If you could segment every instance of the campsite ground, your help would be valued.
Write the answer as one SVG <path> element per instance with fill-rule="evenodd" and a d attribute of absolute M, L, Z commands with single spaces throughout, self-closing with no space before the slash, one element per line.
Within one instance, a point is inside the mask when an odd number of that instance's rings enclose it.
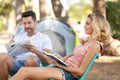
<path fill-rule="evenodd" d="M 110 56 L 101 56 L 100 58 L 96 60 L 89 72 L 86 77 L 85 80 L 120 80 L 120 57 Z M 9 42 L 10 38 L 9 40 L 8 35 L 4 34 L 5 33 L 0 33 L 0 52 L 5 51 L 6 51 L 5 48 L 5 43 Z"/>
<path fill-rule="evenodd" d="M 96 60 L 89 72 L 86 77 L 85 80 L 120 80 L 120 57 L 110 56 L 102 56 L 97 60 Z"/>

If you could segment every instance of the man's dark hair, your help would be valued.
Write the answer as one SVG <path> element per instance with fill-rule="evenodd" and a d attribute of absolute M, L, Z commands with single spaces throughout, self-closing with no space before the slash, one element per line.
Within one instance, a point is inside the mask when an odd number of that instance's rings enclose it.
<path fill-rule="evenodd" d="M 36 15 L 34 11 L 27 11 L 22 13 L 22 18 L 31 16 L 34 21 L 36 21 Z"/>

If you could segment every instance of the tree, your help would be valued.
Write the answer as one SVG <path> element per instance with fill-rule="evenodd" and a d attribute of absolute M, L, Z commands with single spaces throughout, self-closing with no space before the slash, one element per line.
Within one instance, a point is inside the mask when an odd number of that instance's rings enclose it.
<path fill-rule="evenodd" d="M 2 17 L 3 15 L 3 17 L 7 16 L 12 9 L 13 8 L 12 5 L 8 2 L 2 0 L 0 3 L 0 17 Z"/>
<path fill-rule="evenodd" d="M 45 18 L 51 15 L 50 11 L 50 7 L 48 7 L 47 3 L 48 5 L 47 0 L 39 0 L 39 12 L 40 10 L 39 14 L 40 12 L 40 18 Z"/>
<path fill-rule="evenodd" d="M 105 0 L 94 0 L 93 11 L 93 13 L 99 13 L 102 14 L 106 19 L 106 11 L 105 4 Z"/>
<path fill-rule="evenodd" d="M 15 17 L 16 25 L 14 30 L 16 30 L 20 25 L 21 27 L 21 20 L 22 22 L 20 15 L 21 17 L 22 9 L 22 5 L 24 4 L 24 0 L 11 0 L 11 2 L 15 11 Z"/>
<path fill-rule="evenodd" d="M 105 55 L 103 54 L 111 55 L 120 56 L 120 51 L 119 53 L 120 49 L 120 46 L 119 48 L 120 42 L 120 41 L 119 41 L 115 39 L 114 40 L 112 36 L 111 35 L 110 43 L 108 44 L 103 45 L 105 46 L 105 48 L 102 54 Z M 106 19 L 106 10 L 105 3 L 106 5 L 105 0 L 94 0 L 94 2 L 93 13 L 97 13 L 102 14 Z M 116 43 L 118 44 L 113 44 Z"/>
<path fill-rule="evenodd" d="M 59 19 L 64 23 L 68 25 L 76 32 L 77 32 L 76 27 L 75 29 L 75 25 L 77 25 L 77 23 L 69 17 L 68 13 L 64 8 L 60 0 L 51 0 L 52 4 L 52 6 L 54 13 L 57 19 L 58 18 Z"/>
<path fill-rule="evenodd" d="M 59 1 L 61 0 L 51 0 L 52 4 L 52 6 L 54 13 L 57 18 L 61 19 L 66 22 L 67 21 L 69 17 L 67 11 L 66 12 L 61 2 Z"/>
<path fill-rule="evenodd" d="M 13 10 L 13 6 L 8 2 L 10 1 L 2 0 L 0 3 L 0 31 L 3 29 L 7 29 L 8 24 L 8 20 L 10 12 Z M 5 23 L 3 25 L 2 21 L 2 19 L 3 21 L 6 16 L 7 18 L 7 19 Z"/>

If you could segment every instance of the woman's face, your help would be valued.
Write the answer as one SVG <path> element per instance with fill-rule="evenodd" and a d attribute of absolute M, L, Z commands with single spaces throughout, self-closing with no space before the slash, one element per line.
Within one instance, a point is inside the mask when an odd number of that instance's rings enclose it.
<path fill-rule="evenodd" d="M 92 21 L 88 16 L 87 18 L 84 26 L 85 32 L 86 34 L 91 35 L 92 35 L 93 30 L 92 27 Z"/>

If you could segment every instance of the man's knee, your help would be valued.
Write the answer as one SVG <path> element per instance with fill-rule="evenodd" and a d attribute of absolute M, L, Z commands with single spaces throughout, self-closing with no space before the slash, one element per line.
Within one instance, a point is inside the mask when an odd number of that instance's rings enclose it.
<path fill-rule="evenodd" d="M 8 54 L 4 53 L 0 53 L 0 63 L 3 62 L 4 62 L 10 59 L 10 56 Z"/>
<path fill-rule="evenodd" d="M 24 66 L 30 67 L 29 66 L 35 67 L 39 66 L 39 62 L 34 56 L 31 56 L 27 57 L 27 58 L 24 64 Z"/>
<path fill-rule="evenodd" d="M 9 68 L 11 68 L 13 64 L 12 60 L 12 56 L 11 58 L 8 54 L 4 53 L 0 53 L 0 63 L 1 65 L 5 64 L 8 65 Z"/>

